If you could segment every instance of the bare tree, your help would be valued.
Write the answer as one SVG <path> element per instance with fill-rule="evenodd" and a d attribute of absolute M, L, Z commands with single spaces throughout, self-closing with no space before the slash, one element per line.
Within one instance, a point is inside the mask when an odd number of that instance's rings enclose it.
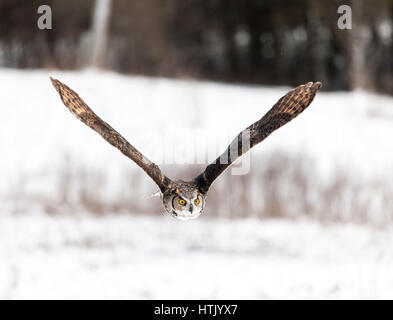
<path fill-rule="evenodd" d="M 367 11 L 366 13 L 367 8 L 363 0 L 353 0 L 351 3 L 354 24 L 353 28 L 349 33 L 349 40 L 350 50 L 349 54 L 350 58 L 350 63 L 349 76 L 351 89 L 373 89 L 373 80 L 371 67 L 367 65 L 366 56 L 367 48 L 370 43 L 372 35 L 369 21 L 367 20 L 368 16 Z"/>
<path fill-rule="evenodd" d="M 91 65 L 95 67 L 101 68 L 105 67 L 105 62 L 108 44 L 109 29 L 112 3 L 112 0 L 96 0 L 94 12 L 93 22 L 92 29 L 93 41 L 91 61 Z"/>

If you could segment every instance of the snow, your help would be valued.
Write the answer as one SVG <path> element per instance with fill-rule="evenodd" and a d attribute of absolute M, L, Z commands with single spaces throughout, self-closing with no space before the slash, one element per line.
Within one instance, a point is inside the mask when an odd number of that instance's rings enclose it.
<path fill-rule="evenodd" d="M 147 157 L 158 164 L 174 179 L 190 179 L 197 175 L 196 169 L 185 176 L 177 170 L 167 171 L 173 165 L 199 165 L 200 170 L 220 154 L 238 133 L 263 115 L 290 88 L 283 88 L 231 85 L 209 82 L 128 76 L 88 69 L 83 71 L 24 71 L 0 68 L 0 86 L 5 89 L 0 91 L 0 200 L 0 211 L 25 211 L 33 206 L 38 208 L 37 199 L 59 199 L 59 192 L 65 179 L 61 175 L 67 171 L 67 158 L 71 170 L 85 172 L 93 182 L 81 181 L 100 198 L 115 204 L 133 193 L 133 202 L 146 203 L 145 198 L 157 191 L 157 187 L 137 166 L 104 141 L 89 128 L 83 125 L 64 107 L 49 80 L 49 76 L 57 78 L 76 90 L 93 110 L 116 129 Z M 286 155 L 294 163 L 300 160 L 299 168 L 309 162 L 314 166 L 309 168 L 310 190 L 321 193 L 318 187 L 351 177 L 345 194 L 353 194 L 356 186 L 362 186 L 362 201 L 370 208 L 366 215 L 381 223 L 392 214 L 388 196 L 393 187 L 393 150 L 391 141 L 393 134 L 393 98 L 364 92 L 330 93 L 320 92 L 310 107 L 296 119 L 280 129 L 242 158 L 243 162 L 252 159 L 249 171 L 245 170 L 254 185 L 265 185 L 257 171 L 269 167 L 276 152 Z M 230 199 L 231 195 L 226 191 L 228 182 L 221 176 L 212 188 L 221 191 L 220 198 Z M 254 207 L 260 207 L 261 196 L 253 198 Z M 71 186 L 72 197 L 77 197 L 78 188 Z M 240 171 L 233 166 L 228 173 L 234 175 Z M 314 207 L 318 206 L 322 199 L 314 198 Z M 288 192 L 293 192 L 287 178 Z M 254 195 L 264 191 L 254 188 Z M 352 199 L 348 196 L 345 203 L 351 203 Z M 20 202 L 15 210 L 15 198 Z M 157 202 L 155 213 L 161 208 Z M 288 203 L 288 197 L 279 199 Z M 356 200 L 360 207 L 366 207 Z M 355 212 L 349 206 L 347 211 Z"/>
<path fill-rule="evenodd" d="M 201 219 L 185 222 L 166 217 L 153 218 L 117 215 L 97 219 L 88 215 L 52 218 L 44 215 L 34 214 L 28 216 L 6 217 L 0 218 L 0 297 L 6 299 L 29 298 L 48 299 L 83 299 L 242 299 L 393 299 L 393 242 L 392 229 L 375 229 L 357 226 L 324 225 L 303 221 L 271 220 L 262 221 L 252 220 Z"/>
<path fill-rule="evenodd" d="M 159 164 L 206 164 L 217 157 L 238 133 L 263 115 L 289 88 L 248 87 L 213 83 L 123 76 L 114 73 L 89 70 L 82 72 L 36 71 L 17 71 L 10 69 L 0 69 L 0 86 L 5 89 L 0 91 L 0 150 L 8 155 L 0 158 L 0 193 L 14 181 L 16 176 L 25 173 L 36 174 L 48 171 L 63 159 L 66 153 L 83 165 L 104 170 L 108 177 L 120 177 L 123 168 L 138 169 L 88 128 L 82 125 L 64 107 L 49 80 L 49 75 L 57 78 L 70 86 L 103 118 L 129 140 L 150 159 Z M 306 154 L 317 162 L 321 177 L 327 177 L 339 166 L 362 176 L 386 175 L 386 172 L 393 172 L 393 151 L 391 140 L 393 133 L 393 98 L 363 92 L 345 93 L 322 93 L 318 94 L 311 106 L 304 113 L 272 135 L 261 145 L 251 150 L 254 158 L 280 150 L 293 154 Z"/>
<path fill-rule="evenodd" d="M 63 173 L 67 156 L 74 171 L 84 167 L 105 177 L 105 189 L 99 189 L 100 179 L 90 181 L 89 189 L 102 199 L 116 199 L 115 194 L 130 197 L 137 203 L 146 203 L 149 195 L 157 190 L 148 177 L 142 176 L 143 182 L 128 195 L 129 174 L 141 170 L 80 122 L 65 109 L 49 80 L 49 76 L 57 78 L 76 90 L 95 112 L 115 128 L 150 159 L 158 164 L 206 164 L 215 158 L 240 131 L 262 116 L 289 88 L 280 88 L 227 85 L 216 83 L 127 76 L 87 69 L 78 72 L 0 69 L 0 268 L 0 298 L 74 298 L 235 299 L 250 298 L 261 299 L 288 298 L 343 299 L 393 299 L 393 241 L 391 224 L 380 228 L 347 224 L 323 224 L 299 218 L 290 220 L 214 219 L 207 214 L 191 222 L 177 221 L 165 215 L 158 217 L 137 215 L 138 211 L 97 217 L 78 211 L 56 216 L 44 215 L 38 200 L 47 197 L 59 206 L 59 172 Z M 266 163 L 261 160 L 279 150 L 292 157 L 305 155 L 317 165 L 311 182 L 316 185 L 332 178 L 340 170 L 356 177 L 360 183 L 374 179 L 382 184 L 361 190 L 360 198 L 392 189 L 393 157 L 393 98 L 364 92 L 330 93 L 321 92 L 305 112 L 252 150 L 250 176 Z M 389 196 L 384 203 L 372 202 L 374 210 L 387 218 L 393 213 Z M 226 208 L 227 217 L 236 217 L 228 201 L 232 196 L 228 193 Z M 352 207 L 345 207 L 343 201 L 339 211 L 347 212 Z M 22 202 L 23 195 L 29 195 L 30 202 Z M 23 209 L 24 215 L 15 215 L 16 209 Z M 295 193 L 289 187 L 286 193 Z"/>

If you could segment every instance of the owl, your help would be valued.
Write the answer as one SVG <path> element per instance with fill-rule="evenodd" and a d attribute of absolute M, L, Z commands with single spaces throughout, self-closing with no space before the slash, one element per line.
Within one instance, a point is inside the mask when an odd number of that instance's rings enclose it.
<path fill-rule="evenodd" d="M 195 219 L 204 211 L 208 191 L 213 182 L 238 158 L 269 136 L 273 132 L 293 119 L 308 107 L 323 84 L 319 82 L 309 82 L 290 91 L 282 97 L 278 101 L 263 117 L 239 133 L 223 153 L 217 159 L 207 166 L 205 170 L 191 181 L 173 180 L 167 177 L 156 164 L 148 159 L 107 123 L 95 114 L 79 96 L 76 92 L 58 80 L 50 78 L 62 101 L 72 114 L 103 137 L 109 143 L 118 149 L 145 171 L 158 186 L 165 211 L 175 218 L 184 220 Z"/>

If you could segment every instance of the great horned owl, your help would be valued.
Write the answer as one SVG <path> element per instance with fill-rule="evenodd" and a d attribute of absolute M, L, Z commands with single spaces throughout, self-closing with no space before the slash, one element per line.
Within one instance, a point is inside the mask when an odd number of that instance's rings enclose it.
<path fill-rule="evenodd" d="M 74 91 L 58 80 L 51 78 L 52 84 L 58 92 L 65 106 L 81 121 L 101 135 L 105 140 L 118 149 L 126 156 L 132 160 L 150 176 L 159 187 L 164 208 L 173 217 L 186 220 L 198 217 L 203 211 L 205 206 L 207 193 L 213 181 L 239 157 L 267 137 L 274 131 L 287 123 L 301 113 L 313 100 L 317 92 L 322 86 L 320 82 L 309 82 L 290 91 L 277 102 L 262 118 L 245 129 L 237 136 L 220 157 L 206 167 L 205 171 L 190 181 L 173 181 L 163 174 L 159 167 L 144 156 L 113 128 L 97 116 Z"/>

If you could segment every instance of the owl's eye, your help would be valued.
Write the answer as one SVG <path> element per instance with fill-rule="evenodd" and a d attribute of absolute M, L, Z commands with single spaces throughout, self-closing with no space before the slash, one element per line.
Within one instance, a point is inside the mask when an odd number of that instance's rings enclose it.
<path fill-rule="evenodd" d="M 181 206 L 184 206 L 186 203 L 187 202 L 183 199 L 179 199 L 178 202 Z"/>
<path fill-rule="evenodd" d="M 200 199 L 195 199 L 194 201 L 195 205 L 198 205 L 200 201 L 198 200 Z"/>

